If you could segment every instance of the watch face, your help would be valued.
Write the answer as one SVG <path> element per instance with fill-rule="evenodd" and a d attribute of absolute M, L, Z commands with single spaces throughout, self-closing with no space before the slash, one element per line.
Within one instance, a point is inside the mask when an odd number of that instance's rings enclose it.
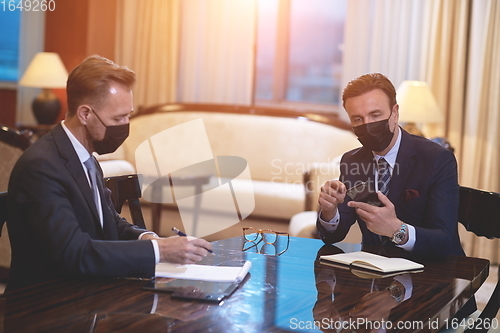
<path fill-rule="evenodd" d="M 393 235 L 392 241 L 397 244 L 401 243 L 403 241 L 404 237 L 405 234 L 402 232 L 398 232 Z"/>

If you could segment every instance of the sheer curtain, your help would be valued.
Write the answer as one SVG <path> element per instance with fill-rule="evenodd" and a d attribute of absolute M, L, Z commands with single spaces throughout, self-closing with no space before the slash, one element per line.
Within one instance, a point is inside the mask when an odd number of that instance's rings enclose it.
<path fill-rule="evenodd" d="M 126 0 L 119 0 L 118 5 L 118 23 L 115 54 L 117 63 L 124 65 L 134 70 L 137 75 L 137 81 L 134 93 L 134 100 L 135 106 L 148 105 L 171 102 L 175 102 L 178 84 L 177 78 L 179 39 L 180 0 L 150 0 L 146 1 Z"/>
<path fill-rule="evenodd" d="M 348 3 L 344 42 L 342 81 L 342 86 L 346 85 L 349 81 L 363 74 L 371 72 L 380 72 L 387 76 L 397 88 L 403 80 L 423 80 L 423 75 L 421 69 L 421 57 L 423 46 L 424 31 L 426 16 L 431 0 L 349 0 Z M 344 112 L 340 112 L 341 116 L 347 118 Z"/>
<path fill-rule="evenodd" d="M 460 163 L 460 180 L 463 185 L 491 191 L 500 192 L 500 155 L 498 145 L 500 141 L 500 61 L 500 2 L 494 0 L 472 1 L 472 8 L 470 40 L 468 66 L 468 79 L 462 141 L 462 157 Z M 488 258 L 495 264 L 499 264 L 500 254 L 499 241 L 472 237 L 468 243 L 468 255 Z"/>
<path fill-rule="evenodd" d="M 182 2 L 182 30 L 181 51 L 178 100 L 184 102 L 221 103 L 250 104 L 252 100 L 253 86 L 254 51 L 256 27 L 256 0 L 191 0 Z"/>

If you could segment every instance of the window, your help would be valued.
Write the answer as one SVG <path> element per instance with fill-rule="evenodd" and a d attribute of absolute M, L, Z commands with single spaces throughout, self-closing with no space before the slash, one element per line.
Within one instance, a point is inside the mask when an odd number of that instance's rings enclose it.
<path fill-rule="evenodd" d="M 18 68 L 19 31 L 20 27 L 20 13 L 19 8 L 13 11 L 5 10 L 0 10 L 0 29 L 3 33 L 0 33 L 0 81 L 8 81 L 13 82 L 17 81 L 19 77 Z"/>
<path fill-rule="evenodd" d="M 340 92 L 340 81 L 342 58 L 342 49 L 347 0 L 258 0 L 258 19 L 256 69 L 255 98 L 256 102 L 296 102 L 338 104 Z"/>

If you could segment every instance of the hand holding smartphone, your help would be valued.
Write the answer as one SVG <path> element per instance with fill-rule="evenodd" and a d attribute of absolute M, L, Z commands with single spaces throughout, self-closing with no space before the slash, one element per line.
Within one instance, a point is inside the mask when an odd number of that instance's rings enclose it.
<path fill-rule="evenodd" d="M 346 193 L 353 201 L 363 202 L 367 203 L 371 205 L 380 207 L 382 204 L 378 198 L 378 196 L 373 187 L 367 182 L 362 182 L 348 189 Z"/>

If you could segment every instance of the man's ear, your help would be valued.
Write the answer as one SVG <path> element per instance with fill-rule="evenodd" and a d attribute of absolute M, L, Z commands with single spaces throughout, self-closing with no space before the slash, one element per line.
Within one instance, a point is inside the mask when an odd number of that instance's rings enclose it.
<path fill-rule="evenodd" d="M 85 105 L 80 105 L 77 110 L 76 113 L 76 115 L 82 125 L 87 125 L 88 118 L 90 114 L 91 110 L 89 106 Z"/>

